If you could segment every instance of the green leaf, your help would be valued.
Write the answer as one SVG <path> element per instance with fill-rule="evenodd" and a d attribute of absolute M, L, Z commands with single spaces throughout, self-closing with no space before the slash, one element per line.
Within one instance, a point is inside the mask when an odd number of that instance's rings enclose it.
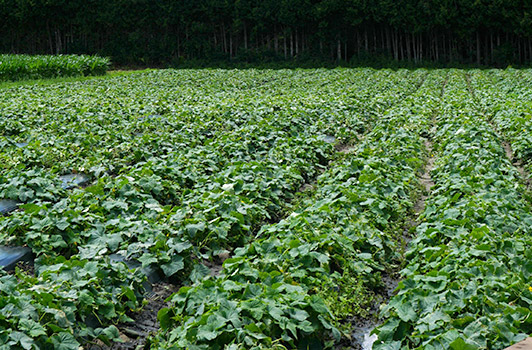
<path fill-rule="evenodd" d="M 329 314 L 329 311 L 324 301 L 321 297 L 314 295 L 312 297 L 311 295 L 310 305 L 317 313 L 325 315 Z"/>
<path fill-rule="evenodd" d="M 35 214 L 40 212 L 41 210 L 46 209 L 46 206 L 40 206 L 33 203 L 27 203 L 29 204 L 25 204 L 18 206 L 22 209 L 28 214 Z"/>
<path fill-rule="evenodd" d="M 118 340 L 120 336 L 120 333 L 117 327 L 113 325 L 110 326 L 101 330 L 101 333 L 99 337 L 108 340 Z"/>
<path fill-rule="evenodd" d="M 184 261 L 183 257 L 178 255 L 174 255 L 171 259 L 172 261 L 166 264 L 161 265 L 161 267 L 166 276 L 168 277 L 172 276 L 183 269 L 184 267 Z"/>
<path fill-rule="evenodd" d="M 80 345 L 76 340 L 72 334 L 64 332 L 62 332 L 56 335 L 53 335 L 51 339 L 54 346 L 55 350 L 79 350 Z"/>
<path fill-rule="evenodd" d="M 166 330 L 170 328 L 173 324 L 172 317 L 171 319 L 172 314 L 171 309 L 167 308 L 163 308 L 161 309 L 160 309 L 157 315 L 157 318 L 160 324 L 160 327 L 164 330 Z"/>
<path fill-rule="evenodd" d="M 27 333 L 32 337 L 36 338 L 42 335 L 46 335 L 45 328 L 40 324 L 30 319 L 22 319 L 19 323 L 19 325 L 20 329 Z"/>
<path fill-rule="evenodd" d="M 157 257 L 153 254 L 149 253 L 146 253 L 144 254 L 138 258 L 138 260 L 142 265 L 143 267 L 147 267 L 151 265 L 152 264 L 159 262 L 158 261 Z"/>
<path fill-rule="evenodd" d="M 467 343 L 461 338 L 457 338 L 450 344 L 450 348 L 453 350 L 477 350 L 478 348 L 477 346 Z"/>
<path fill-rule="evenodd" d="M 214 339 L 218 336 L 220 332 L 214 330 L 212 326 L 210 325 L 204 325 L 206 326 L 201 326 L 198 328 L 197 339 L 201 341 L 203 340 L 207 340 L 209 341 Z"/>
<path fill-rule="evenodd" d="M 298 309 L 294 309 L 289 311 L 290 317 L 299 321 L 303 321 L 307 319 L 309 316 L 309 315 L 306 311 Z"/>
<path fill-rule="evenodd" d="M 397 305 L 396 306 L 396 310 L 399 317 L 402 321 L 406 322 L 415 321 L 417 318 L 417 313 L 415 308 L 411 305 L 407 303 L 401 303 Z"/>
<path fill-rule="evenodd" d="M 34 344 L 34 341 L 24 333 L 18 331 L 14 331 L 9 334 L 9 338 L 12 340 L 8 344 L 13 345 L 20 344 L 21 347 L 28 350 L 31 349 Z"/>

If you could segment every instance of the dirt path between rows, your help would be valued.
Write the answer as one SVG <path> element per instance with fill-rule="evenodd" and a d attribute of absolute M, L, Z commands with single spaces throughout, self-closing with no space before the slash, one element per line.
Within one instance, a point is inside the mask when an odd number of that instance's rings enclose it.
<path fill-rule="evenodd" d="M 502 141 L 502 145 L 505 151 L 507 157 L 520 174 L 522 179 L 524 182 L 528 190 L 532 190 L 532 179 L 530 175 L 525 169 L 521 161 L 522 160 L 516 159 L 514 158 L 514 154 L 510 143 L 506 141 Z"/>
<path fill-rule="evenodd" d="M 420 177 L 420 182 L 424 189 L 424 193 L 422 194 L 420 198 L 417 202 L 414 207 L 415 212 L 419 215 L 423 212 L 425 208 L 426 200 L 430 193 L 431 189 L 435 184 L 431 176 L 431 172 L 434 167 L 435 159 L 433 155 L 433 143 L 429 140 L 425 140 L 425 147 L 428 152 L 429 156 L 426 165 L 424 174 Z"/>
<path fill-rule="evenodd" d="M 524 167 L 521 160 L 514 157 L 514 153 L 510 142 L 506 141 L 501 135 L 497 127 L 492 123 L 494 122 L 489 121 L 490 125 L 499 139 L 504 150 L 506 156 L 512 165 L 516 168 L 520 175 L 521 179 L 528 190 L 532 190 L 532 179 L 530 175 Z"/>
<path fill-rule="evenodd" d="M 118 328 L 120 332 L 120 338 L 122 342 L 114 342 L 109 346 L 99 341 L 84 346 L 86 350 L 126 350 L 135 349 L 144 345 L 148 336 L 159 329 L 159 324 L 157 318 L 157 314 L 160 309 L 170 306 L 165 300 L 171 295 L 178 290 L 179 287 L 168 283 L 158 283 L 153 285 L 152 291 L 147 298 L 147 303 L 140 313 L 133 315 L 134 319 L 134 323 L 119 324 Z"/>

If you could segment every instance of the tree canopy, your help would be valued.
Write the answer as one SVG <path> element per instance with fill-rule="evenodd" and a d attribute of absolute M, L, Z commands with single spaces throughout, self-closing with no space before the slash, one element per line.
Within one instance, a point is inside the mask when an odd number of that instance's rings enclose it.
<path fill-rule="evenodd" d="M 265 0 L 113 0 L 0 0 L 0 51 L 6 53 L 96 53 L 111 56 L 116 63 L 158 64 L 186 59 L 260 61 L 303 59 L 310 58 L 347 61 L 363 57 L 376 57 L 417 62 L 431 61 L 491 64 L 526 63 L 532 61 L 532 2 L 523 0 Z"/>

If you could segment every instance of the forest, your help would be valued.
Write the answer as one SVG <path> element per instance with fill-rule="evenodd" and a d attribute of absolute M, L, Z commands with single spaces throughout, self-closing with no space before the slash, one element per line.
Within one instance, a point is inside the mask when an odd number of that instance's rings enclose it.
<path fill-rule="evenodd" d="M 532 2 L 523 0 L 289 0 L 113 0 L 0 0 L 0 53 L 52 54 L 97 54 L 111 57 L 115 64 L 161 65 L 193 60 L 247 62 L 298 61 L 314 60 L 335 62 L 374 61 L 425 62 L 469 64 L 483 66 L 523 65 L 532 61 Z"/>

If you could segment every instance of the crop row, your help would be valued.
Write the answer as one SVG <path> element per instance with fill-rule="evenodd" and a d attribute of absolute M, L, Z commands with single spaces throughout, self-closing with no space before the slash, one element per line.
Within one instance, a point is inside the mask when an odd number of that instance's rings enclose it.
<path fill-rule="evenodd" d="M 335 72 L 337 84 L 357 83 L 340 98 L 328 94 L 337 88 L 323 89 L 311 98 L 313 89 L 309 82 L 316 74 L 298 76 L 301 90 L 293 86 L 286 97 L 278 95 L 283 82 L 274 74 L 245 73 L 227 88 L 223 73 L 205 73 L 200 77 L 218 86 L 183 104 L 184 99 L 199 93 L 192 88 L 202 79 L 190 79 L 174 96 L 164 88 L 179 84 L 182 73 L 153 73 L 127 80 L 105 81 L 109 94 L 98 104 L 101 85 L 64 86 L 81 94 L 58 104 L 61 90 L 22 88 L 8 93 L 22 101 L 29 95 L 38 96 L 31 105 L 22 106 L 15 114 L 11 100 L 4 100 L 0 113 L 8 115 L 2 122 L 13 129 L 4 129 L 2 155 L 6 162 L 0 189 L 3 196 L 25 202 L 11 215 L 0 219 L 2 244 L 28 244 L 37 255 L 35 277 L 20 270 L 16 275 L 3 275 L 0 287 L 0 305 L 4 311 L 0 319 L 0 342 L 14 348 L 51 347 L 69 349 L 96 337 L 105 341 L 118 338 L 117 328 L 108 325 L 129 320 L 128 314 L 140 308 L 144 286 L 142 274 L 110 259 L 112 253 L 139 261 L 144 268 L 160 269 L 163 274 L 185 283 L 188 278 L 195 280 L 210 273 L 202 261 L 249 241 L 262 224 L 281 215 L 302 184 L 312 179 L 335 155 L 333 146 L 325 141 L 333 135 L 338 142 L 356 140 L 357 134 L 373 123 L 374 114 L 414 91 L 425 73 L 408 74 L 363 70 L 355 75 Z M 88 173 L 91 185 L 68 192 L 57 177 L 65 168 L 70 172 L 87 169 L 88 162 L 101 167 Z M 238 94 L 244 83 L 257 90 Z M 155 77 L 159 85 L 154 92 L 147 86 Z M 17 148 L 16 142 L 29 140 L 28 145 Z M 329 76 L 315 84 L 331 83 Z M 134 117 L 122 114 L 127 107 Z M 123 153 L 115 153 L 114 147 L 122 147 Z M 358 92 L 365 100 L 355 102 Z M 105 147 L 106 140 L 113 144 L 110 149 Z M 23 120 L 18 113 L 29 113 Z M 148 101 L 139 103 L 140 96 Z"/>
<path fill-rule="evenodd" d="M 408 264 L 402 272 L 404 279 L 399 285 L 397 295 L 393 297 L 383 312 L 388 320 L 377 329 L 378 340 L 373 349 L 501 349 L 525 338 L 531 331 L 532 288 L 529 281 L 532 275 L 531 254 L 531 230 L 532 218 L 530 205 L 523 198 L 518 172 L 507 159 L 499 138 L 468 91 L 467 83 L 462 74 L 455 71 L 451 75 L 441 106 L 441 114 L 437 119 L 437 127 L 433 135 L 437 160 L 432 174 L 435 184 L 423 215 L 423 222 L 417 227 L 417 236 L 411 243 L 406 257 Z"/>
<path fill-rule="evenodd" d="M 478 101 L 497 128 L 511 144 L 516 158 L 522 161 L 528 170 L 532 170 L 532 95 L 530 88 L 532 81 L 532 75 L 530 70 L 517 70 L 509 69 L 504 71 L 498 70 L 493 70 L 486 72 L 472 71 L 471 78 L 471 83 L 475 91 L 475 95 Z"/>
<path fill-rule="evenodd" d="M 33 55 L 10 55 L 4 54 L 0 56 L 0 81 L 10 81 L 28 79 L 37 79 L 61 77 L 76 76 L 101 75 L 105 74 L 110 65 L 110 59 L 95 56 L 79 55 L 59 55 L 55 56 Z"/>
<path fill-rule="evenodd" d="M 233 257 L 225 261 L 219 278 L 207 278 L 192 286 L 182 288 L 170 299 L 174 306 L 159 311 L 162 331 L 150 341 L 151 348 L 168 349 L 188 348 L 199 349 L 318 348 L 331 345 L 342 337 L 340 322 L 351 316 L 368 316 L 365 312 L 372 300 L 383 288 L 382 275 L 391 271 L 401 261 L 401 228 L 419 192 L 417 176 L 423 165 L 424 147 L 420 132 L 430 119 L 430 97 L 438 94 L 443 80 L 441 76 L 431 75 L 420 90 L 381 115 L 373 129 L 355 151 L 334 163 L 329 170 L 318 178 L 317 190 L 313 197 L 303 202 L 293 214 L 278 223 L 264 226 L 253 243 L 236 250 Z"/>

